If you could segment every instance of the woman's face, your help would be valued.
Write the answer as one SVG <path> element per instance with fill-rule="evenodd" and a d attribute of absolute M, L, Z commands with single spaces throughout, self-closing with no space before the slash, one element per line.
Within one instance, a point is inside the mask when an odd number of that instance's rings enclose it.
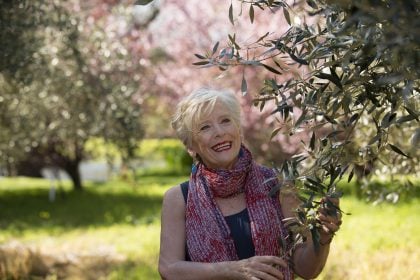
<path fill-rule="evenodd" d="M 240 129 L 233 119 L 228 108 L 224 105 L 217 101 L 211 113 L 199 120 L 193 131 L 192 144 L 192 151 L 197 153 L 207 167 L 217 169 L 229 169 L 233 167 L 237 160 L 241 144 Z"/>

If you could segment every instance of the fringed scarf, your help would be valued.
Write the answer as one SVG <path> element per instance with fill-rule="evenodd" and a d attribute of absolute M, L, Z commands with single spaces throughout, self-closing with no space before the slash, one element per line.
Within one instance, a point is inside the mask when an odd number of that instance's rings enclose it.
<path fill-rule="evenodd" d="M 275 178 L 275 173 L 270 169 L 256 164 L 253 160 L 250 152 L 242 145 L 238 160 L 233 169 L 228 170 L 222 169 L 217 170 L 208 168 L 200 162 L 193 171 L 189 183 L 189 189 L 186 208 L 186 235 L 188 252 L 192 261 L 201 262 L 217 262 L 238 260 L 234 242 L 230 235 L 230 231 L 223 215 L 215 202 L 215 197 L 231 197 L 243 192 L 245 193 L 246 202 L 251 224 L 251 233 L 256 255 L 267 255 L 280 256 L 281 250 L 279 242 L 279 238 L 286 240 L 287 232 L 282 223 L 283 218 L 279 200 L 268 196 L 269 191 L 278 181 L 266 179 Z M 286 279 L 293 279 L 292 269 L 288 267 L 282 271 Z"/>

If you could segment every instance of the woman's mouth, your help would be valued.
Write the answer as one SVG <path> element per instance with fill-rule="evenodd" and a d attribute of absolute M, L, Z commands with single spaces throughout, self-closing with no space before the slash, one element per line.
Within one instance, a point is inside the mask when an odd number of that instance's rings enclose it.
<path fill-rule="evenodd" d="M 212 149 L 217 152 L 220 152 L 228 150 L 232 147 L 232 142 L 228 141 L 220 143 L 219 143 L 213 146 Z"/>

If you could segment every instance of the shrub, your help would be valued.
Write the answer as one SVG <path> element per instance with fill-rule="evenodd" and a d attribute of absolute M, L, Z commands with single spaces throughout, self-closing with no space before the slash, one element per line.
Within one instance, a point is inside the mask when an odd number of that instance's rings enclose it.
<path fill-rule="evenodd" d="M 140 147 L 136 154 L 144 160 L 155 162 L 163 161 L 165 165 L 164 169 L 170 170 L 172 174 L 188 174 L 190 170 L 192 162 L 192 158 L 188 154 L 185 148 L 182 143 L 175 139 L 146 139 L 141 142 Z"/>
<path fill-rule="evenodd" d="M 392 178 L 380 176 L 370 176 L 361 179 L 355 180 L 349 183 L 345 180 L 343 180 L 338 184 L 340 191 L 347 195 L 351 195 L 356 197 L 359 199 L 364 199 L 368 201 L 376 203 L 385 202 L 395 203 L 401 201 L 406 202 L 420 197 L 420 183 L 417 178 L 408 176 L 393 176 Z"/>

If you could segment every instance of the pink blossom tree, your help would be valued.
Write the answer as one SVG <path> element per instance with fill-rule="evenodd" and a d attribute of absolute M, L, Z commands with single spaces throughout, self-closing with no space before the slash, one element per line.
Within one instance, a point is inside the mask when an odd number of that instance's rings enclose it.
<path fill-rule="evenodd" d="M 219 42 L 216 53 L 229 52 L 233 42 L 223 43 L 225 37 L 229 35 L 242 44 L 250 43 L 253 38 L 262 36 L 269 32 L 268 36 L 282 33 L 287 27 L 286 22 L 282 16 L 271 11 L 255 11 L 255 15 L 259 15 L 257 24 L 251 24 L 248 17 L 235 17 L 235 26 L 226 20 L 229 2 L 213 0 L 204 2 L 195 0 L 184 1 L 172 0 L 161 1 L 158 15 L 151 24 L 147 27 L 148 49 L 150 53 L 160 52 L 164 54 L 165 63 L 154 64 L 151 59 L 142 61 L 149 66 L 153 66 L 153 77 L 150 85 L 158 86 L 163 93 L 153 92 L 160 97 L 158 102 L 149 96 L 148 101 L 155 103 L 151 107 L 159 114 L 159 118 L 154 118 L 153 124 L 160 128 L 155 132 L 151 132 L 158 136 L 165 136 L 172 135 L 170 130 L 161 130 L 162 127 L 169 127 L 168 122 L 172 108 L 180 97 L 199 87 L 210 86 L 228 88 L 237 93 L 243 105 L 244 117 L 243 127 L 245 139 L 259 161 L 278 164 L 298 150 L 300 136 L 279 135 L 270 140 L 271 132 L 275 127 L 276 123 L 275 118 L 270 115 L 275 106 L 269 105 L 260 112 L 258 108 L 253 106 L 254 100 L 259 94 L 258 87 L 260 81 L 272 73 L 264 67 L 255 68 L 250 65 L 242 65 L 228 71 L 192 65 L 200 59 L 191 54 L 203 52 L 211 54 L 215 45 Z M 282 81 L 291 75 L 296 74 L 296 69 L 291 68 L 289 73 L 278 79 Z M 240 89 L 246 74 L 246 94 Z M 154 91 L 144 88 L 141 94 L 144 99 L 146 93 Z"/>

